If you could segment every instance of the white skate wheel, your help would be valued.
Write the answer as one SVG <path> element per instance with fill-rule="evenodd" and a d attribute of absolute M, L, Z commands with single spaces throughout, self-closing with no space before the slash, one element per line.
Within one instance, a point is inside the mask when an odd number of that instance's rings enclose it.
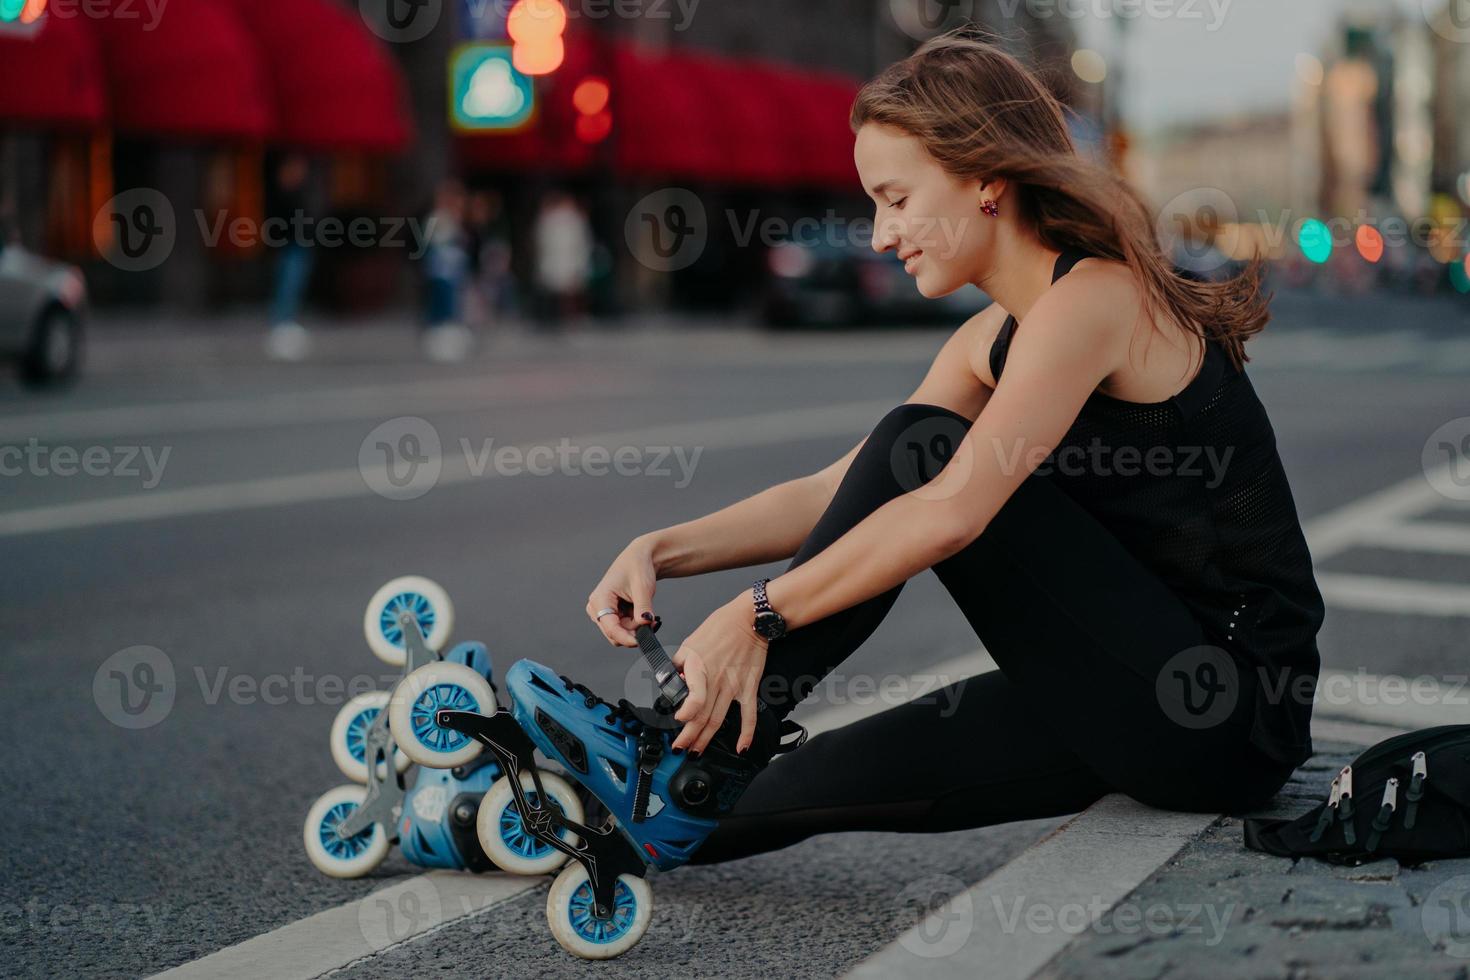
<path fill-rule="evenodd" d="M 344 775 L 359 783 L 367 783 L 366 742 L 367 735 L 379 712 L 387 707 L 390 695 L 388 691 L 372 691 L 357 696 L 348 701 L 336 716 L 330 733 L 330 747 L 333 760 Z M 395 769 L 400 774 L 410 766 L 410 759 L 395 747 L 393 755 Z M 384 780 L 388 778 L 385 765 L 378 763 L 378 778 Z"/>
<path fill-rule="evenodd" d="M 508 776 L 496 780 L 480 803 L 477 819 L 477 835 L 483 850 L 496 866 L 507 872 L 524 875 L 547 874 L 560 868 L 569 858 L 566 854 L 534 838 L 523 826 Z M 540 775 L 543 788 L 565 817 L 577 823 L 584 823 L 584 809 L 573 787 L 559 775 L 543 770 Z M 536 801 L 535 782 L 530 772 L 522 772 L 521 785 L 534 805 Z M 575 845 L 577 837 L 569 831 L 562 831 L 562 838 Z"/>
<path fill-rule="evenodd" d="M 368 874 L 386 859 L 390 844 L 388 835 L 381 823 L 375 823 L 368 829 L 345 840 L 336 835 L 335 828 L 363 803 L 367 791 L 365 786 L 350 784 L 336 787 L 323 794 L 312 806 L 306 817 L 303 836 L 306 852 L 313 865 L 325 874 L 338 878 L 356 878 Z"/>
<path fill-rule="evenodd" d="M 651 920 L 652 908 L 652 890 L 644 879 L 630 874 L 620 874 L 615 889 L 612 918 L 600 920 L 593 915 L 594 901 L 587 871 L 579 862 L 572 862 L 558 874 L 548 894 L 547 905 L 548 924 L 555 939 L 568 952 L 585 959 L 609 959 L 622 954 L 635 945 L 645 933 Z"/>
<path fill-rule="evenodd" d="M 476 757 L 482 749 L 482 744 L 460 731 L 438 727 L 435 716 L 438 710 L 445 709 L 491 714 L 496 710 L 495 696 L 489 682 L 475 670 L 460 664 L 438 661 L 415 670 L 400 681 L 390 697 L 388 723 L 395 742 L 411 761 L 433 768 L 446 769 L 461 765 Z"/>
<path fill-rule="evenodd" d="M 443 648 L 453 627 L 454 611 L 447 592 L 437 584 L 422 576 L 411 575 L 395 578 L 379 588 L 367 605 L 364 620 L 365 638 L 373 654 L 391 665 L 402 666 L 407 660 L 403 629 L 397 619 L 406 610 L 414 615 L 430 649 L 437 652 Z"/>

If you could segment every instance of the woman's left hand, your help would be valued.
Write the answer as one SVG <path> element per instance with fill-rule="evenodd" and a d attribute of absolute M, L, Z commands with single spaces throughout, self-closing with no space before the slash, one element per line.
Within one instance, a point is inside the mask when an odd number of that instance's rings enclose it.
<path fill-rule="evenodd" d="M 748 592 L 713 612 L 681 645 L 671 660 L 682 671 L 690 692 L 674 717 L 685 725 L 672 743 L 673 748 L 702 752 L 724 721 L 731 702 L 741 704 L 741 727 L 735 751 L 743 753 L 752 743 L 756 727 L 757 694 L 767 654 L 768 642 L 753 631 L 754 606 Z"/>

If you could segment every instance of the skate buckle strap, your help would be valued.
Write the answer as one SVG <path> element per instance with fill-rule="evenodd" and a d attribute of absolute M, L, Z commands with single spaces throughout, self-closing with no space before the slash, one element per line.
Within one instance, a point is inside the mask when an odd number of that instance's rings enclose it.
<path fill-rule="evenodd" d="M 1412 830 L 1416 822 L 1418 804 L 1424 793 L 1423 787 L 1427 777 L 1427 760 L 1425 752 L 1419 750 L 1411 757 L 1412 773 L 1410 782 L 1405 793 L 1405 803 L 1404 826 L 1406 830 Z"/>
<path fill-rule="evenodd" d="M 1322 810 L 1309 839 L 1314 843 L 1319 842 L 1333 820 L 1341 798 L 1341 773 L 1332 782 L 1328 801 Z"/>
<path fill-rule="evenodd" d="M 1388 829 L 1393 815 L 1396 809 L 1397 792 L 1399 784 L 1398 778 L 1391 778 L 1386 781 L 1380 808 L 1371 825 L 1371 830 L 1365 845 L 1367 851 L 1371 852 L 1376 851 L 1383 832 Z"/>
<path fill-rule="evenodd" d="M 1343 835 L 1346 845 L 1356 845 L 1356 831 L 1352 818 L 1354 814 L 1353 789 L 1353 775 L 1351 766 L 1344 766 L 1339 775 L 1341 782 L 1341 794 L 1338 810 L 1338 817 L 1343 823 Z"/>
<path fill-rule="evenodd" d="M 646 819 L 647 806 L 651 787 L 652 775 L 657 768 L 664 754 L 664 746 L 662 737 L 659 731 L 651 727 L 645 727 L 640 730 L 638 741 L 637 780 L 636 780 L 632 821 L 638 824 Z"/>

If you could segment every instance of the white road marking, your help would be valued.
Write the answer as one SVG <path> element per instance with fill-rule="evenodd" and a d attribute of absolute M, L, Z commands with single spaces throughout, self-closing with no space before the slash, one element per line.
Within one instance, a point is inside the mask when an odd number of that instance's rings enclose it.
<path fill-rule="evenodd" d="M 1465 675 L 1439 678 L 1428 676 L 1407 678 L 1396 675 L 1380 675 L 1363 672 L 1351 673 L 1334 670 L 1321 670 L 1314 700 L 1314 719 L 1318 718 L 1389 726 L 1406 730 L 1452 724 L 1464 724 L 1470 717 L 1470 686 Z"/>
<path fill-rule="evenodd" d="M 1364 526 L 1359 531 L 1359 544 L 1383 549 L 1404 550 L 1445 554 L 1470 555 L 1470 523 L 1423 521 L 1413 521 Z"/>
<path fill-rule="evenodd" d="M 1317 572 L 1316 578 L 1326 604 L 1342 608 L 1377 612 L 1465 617 L 1470 616 L 1470 586 L 1367 575 Z"/>
<path fill-rule="evenodd" d="M 306 980 L 337 970 L 401 944 L 417 940 L 468 917 L 483 914 L 530 891 L 547 886 L 548 876 L 529 878 L 496 873 L 478 875 L 466 872 L 433 871 L 389 884 L 356 901 L 336 906 L 157 975 L 168 980 L 227 980 L 266 977 L 276 980 Z M 950 684 L 989 669 L 994 662 L 981 650 L 914 673 L 908 686 L 918 687 L 935 678 Z M 815 712 L 802 721 L 812 736 L 891 707 L 876 700 L 868 703 L 853 702 Z M 528 936 L 526 941 L 554 943 L 548 933 Z"/>
<path fill-rule="evenodd" d="M 334 389 L 296 391 L 256 397 L 118 406 L 15 416 L 0 419 L 0 444 L 19 444 L 33 438 L 43 442 L 69 439 L 190 433 L 375 418 L 521 403 L 534 396 L 541 401 L 561 390 L 581 396 L 592 394 L 618 395 L 640 389 L 633 379 L 617 374 L 579 379 L 575 386 L 569 385 L 567 370 L 540 370 L 446 380 L 378 384 Z"/>
<path fill-rule="evenodd" d="M 1118 793 L 1099 801 L 968 890 L 953 897 L 894 942 L 863 961 L 846 976 L 852 980 L 888 980 L 893 977 L 951 980 L 1026 980 L 1037 973 L 1190 842 L 1217 821 L 1218 815 L 1161 811 L 1144 806 Z M 1313 720 L 1314 738 L 1368 745 L 1399 732 L 1393 727 Z M 1048 928 L 1033 928 L 1026 917 L 1029 909 L 1041 911 Z"/>
<path fill-rule="evenodd" d="M 0 514 L 0 537 L 130 523 L 141 521 L 373 495 L 360 470 L 354 467 L 169 490 L 140 491 L 117 497 L 20 509 Z M 894 399 L 882 399 L 717 419 L 699 420 L 567 437 L 572 444 L 608 446 L 635 445 L 676 445 L 726 449 L 777 445 L 800 440 L 869 432 L 882 413 L 899 403 Z M 442 456 L 443 467 L 436 486 L 451 485 L 495 476 L 494 467 L 487 466 L 478 474 L 463 454 L 450 454 Z M 518 446 L 524 452 L 544 443 L 528 442 Z"/>
<path fill-rule="evenodd" d="M 1359 545 L 1457 554 L 1470 552 L 1470 527 L 1413 521 L 1415 517 L 1441 507 L 1463 505 L 1448 499 L 1434 488 L 1451 464 L 1445 463 L 1435 472 L 1413 477 L 1359 499 L 1304 524 L 1304 532 L 1315 564 Z M 1375 612 L 1470 617 L 1470 587 L 1452 583 L 1419 581 L 1390 577 L 1319 571 L 1315 576 L 1327 606 Z"/>

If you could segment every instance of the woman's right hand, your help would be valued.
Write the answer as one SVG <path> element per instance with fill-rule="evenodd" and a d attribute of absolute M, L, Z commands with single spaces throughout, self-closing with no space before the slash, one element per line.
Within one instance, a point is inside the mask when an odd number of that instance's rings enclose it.
<path fill-rule="evenodd" d="M 640 623 L 656 628 L 661 620 L 654 615 L 651 604 L 656 585 L 657 576 L 650 543 L 636 538 L 615 559 L 589 597 L 586 611 L 611 645 L 637 647 L 638 641 L 633 631 Z M 609 608 L 616 610 L 616 615 L 608 613 L 598 619 L 597 611 Z"/>

